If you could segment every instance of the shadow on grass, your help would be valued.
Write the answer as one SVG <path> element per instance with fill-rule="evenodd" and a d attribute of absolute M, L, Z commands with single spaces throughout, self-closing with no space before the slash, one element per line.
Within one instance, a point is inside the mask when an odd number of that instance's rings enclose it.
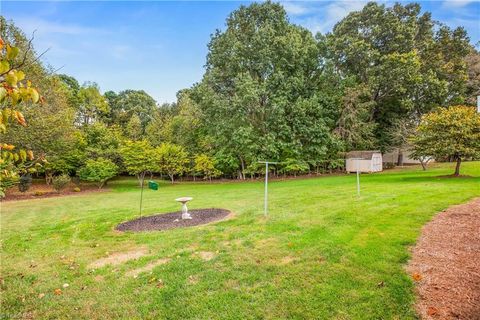
<path fill-rule="evenodd" d="M 458 176 L 450 175 L 440 175 L 436 176 L 432 175 L 427 175 L 429 176 L 411 176 L 403 177 L 399 180 L 413 182 L 433 182 L 440 181 L 444 182 L 446 181 L 450 181 L 454 182 L 467 180 L 469 181 L 473 181 L 477 180 L 480 181 L 480 177 L 476 177 L 468 175 L 462 175 Z"/>

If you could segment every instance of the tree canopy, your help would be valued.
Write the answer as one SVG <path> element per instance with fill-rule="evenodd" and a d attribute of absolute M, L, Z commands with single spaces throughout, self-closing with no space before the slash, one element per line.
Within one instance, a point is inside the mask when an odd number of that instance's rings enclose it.
<path fill-rule="evenodd" d="M 2 166 L 12 177 L 21 173 L 21 161 L 33 159 L 33 153 L 46 161 L 37 173 L 52 183 L 54 175 L 81 175 L 87 180 L 115 172 L 136 175 L 141 183 L 147 174 L 166 174 L 172 181 L 183 175 L 200 176 L 207 180 L 220 175 L 230 178 L 262 175 L 264 171 L 257 161 L 266 160 L 280 162 L 272 169 L 274 174 L 296 174 L 334 170 L 342 167 L 344 154 L 350 150 L 379 149 L 385 152 L 395 148 L 404 149 L 414 142 L 418 157 L 436 157 L 447 160 L 467 159 L 478 156 L 477 144 L 459 145 L 465 141 L 454 135 L 428 147 L 426 143 L 440 127 L 430 128 L 430 121 L 446 118 L 459 128 L 465 124 L 455 114 L 469 115 L 480 91 L 479 53 L 471 44 L 463 27 L 452 29 L 435 20 L 417 4 L 400 4 L 388 5 L 371 2 L 358 11 L 353 11 L 335 25 L 331 32 L 313 35 L 309 30 L 290 22 L 282 4 L 267 1 L 242 5 L 228 16 L 224 27 L 212 34 L 209 42 L 204 74 L 199 82 L 178 92 L 176 101 L 159 105 L 146 91 L 129 89 L 103 92 L 95 81 L 81 83 L 70 75 L 58 74 L 39 59 L 26 36 L 13 23 L 0 16 L 1 28 L 0 102 L 2 113 L 0 128 L 2 135 Z M 456 138 L 461 139 L 450 146 L 459 152 L 446 151 L 442 143 Z M 451 105 L 465 105 L 445 114 L 439 111 Z M 98 170 L 100 163 L 111 169 L 104 173 Z M 41 100 L 41 107 L 30 107 Z"/>
<path fill-rule="evenodd" d="M 423 116 L 420 124 L 416 130 L 416 134 L 412 140 L 414 148 L 413 157 L 429 156 L 438 159 L 451 159 L 456 161 L 457 163 L 454 175 L 459 176 L 461 161 L 472 157 L 476 157 L 480 156 L 480 114 L 477 113 L 474 107 L 462 106 L 454 106 L 447 108 L 441 108 Z"/>

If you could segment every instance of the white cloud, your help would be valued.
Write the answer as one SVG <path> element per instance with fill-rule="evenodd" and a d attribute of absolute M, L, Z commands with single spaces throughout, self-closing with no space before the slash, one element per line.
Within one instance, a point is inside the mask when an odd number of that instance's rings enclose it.
<path fill-rule="evenodd" d="M 445 0 L 444 2 L 443 0 L 442 6 L 446 8 L 459 8 L 464 7 L 472 3 L 478 2 L 478 0 Z"/>
<path fill-rule="evenodd" d="M 281 3 L 288 15 L 302 15 L 306 14 L 310 12 L 310 10 L 307 6 L 292 2 L 283 2 Z"/>
<path fill-rule="evenodd" d="M 309 12 L 315 12 L 315 14 L 310 16 L 297 19 L 297 23 L 305 27 L 314 33 L 320 32 L 324 33 L 330 31 L 334 25 L 353 11 L 361 10 L 368 1 L 364 0 L 360 1 L 343 1 L 323 3 L 319 2 L 313 3 L 316 8 L 310 7 Z"/>

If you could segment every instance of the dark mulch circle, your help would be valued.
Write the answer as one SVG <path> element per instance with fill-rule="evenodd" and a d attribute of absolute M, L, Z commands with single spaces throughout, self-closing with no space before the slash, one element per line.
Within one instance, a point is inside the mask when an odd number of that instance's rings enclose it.
<path fill-rule="evenodd" d="M 230 214 L 230 211 L 223 209 L 211 208 L 209 209 L 198 209 L 188 210 L 193 219 L 187 219 L 183 220 L 181 217 L 181 211 L 174 212 L 143 217 L 121 223 L 116 228 L 116 230 L 123 231 L 130 231 L 137 232 L 174 229 L 201 225 L 220 220 L 226 217 Z"/>

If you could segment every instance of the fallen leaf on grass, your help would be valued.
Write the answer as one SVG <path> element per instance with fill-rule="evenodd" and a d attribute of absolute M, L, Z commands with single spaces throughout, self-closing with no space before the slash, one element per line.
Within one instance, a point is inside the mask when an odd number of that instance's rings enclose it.
<path fill-rule="evenodd" d="M 438 314 L 438 309 L 434 307 L 429 307 L 427 311 L 427 313 L 429 316 L 433 316 Z"/>
<path fill-rule="evenodd" d="M 162 280 L 161 279 L 157 282 L 156 287 L 159 288 L 163 288 L 164 286 L 164 284 Z"/>
<path fill-rule="evenodd" d="M 418 273 L 413 273 L 412 276 L 413 280 L 418 281 L 420 281 L 422 279 L 422 275 L 421 275 Z"/>
<path fill-rule="evenodd" d="M 378 283 L 377 286 L 378 287 L 384 287 L 384 281 L 382 281 Z"/>
<path fill-rule="evenodd" d="M 58 288 L 54 290 L 54 294 L 57 295 L 61 295 L 62 294 L 62 290 L 59 288 Z"/>
<path fill-rule="evenodd" d="M 44 293 L 40 293 L 38 296 L 39 299 L 41 299 L 46 295 Z"/>
<path fill-rule="evenodd" d="M 63 288 L 65 288 L 69 287 L 69 284 L 68 283 L 64 283 L 63 286 Z"/>
<path fill-rule="evenodd" d="M 155 282 L 157 279 L 154 277 L 148 280 L 150 281 L 147 282 L 151 283 Z"/>

